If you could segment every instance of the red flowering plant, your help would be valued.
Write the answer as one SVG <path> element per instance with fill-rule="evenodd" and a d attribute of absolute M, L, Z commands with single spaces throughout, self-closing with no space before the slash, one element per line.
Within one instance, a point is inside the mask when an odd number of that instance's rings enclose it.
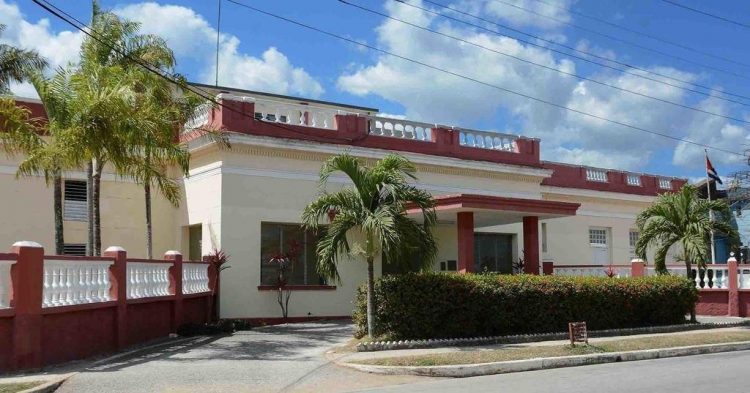
<path fill-rule="evenodd" d="M 617 272 L 613 265 L 611 264 L 604 270 L 604 273 L 607 277 L 611 278 L 616 277 L 617 273 Z"/>
<path fill-rule="evenodd" d="M 298 259 L 302 248 L 299 241 L 292 239 L 287 243 L 286 252 L 280 252 L 270 258 L 268 263 L 276 266 L 277 274 L 276 284 L 277 294 L 277 301 L 282 311 L 282 315 L 285 320 L 288 316 L 289 302 L 292 290 L 287 286 L 290 273 L 293 268 L 294 264 Z"/>

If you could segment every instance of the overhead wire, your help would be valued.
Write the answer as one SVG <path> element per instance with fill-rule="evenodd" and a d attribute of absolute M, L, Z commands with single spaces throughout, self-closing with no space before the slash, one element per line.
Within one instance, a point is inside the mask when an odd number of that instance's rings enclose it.
<path fill-rule="evenodd" d="M 690 110 L 709 115 L 723 118 L 741 123 L 750 124 L 749 120 L 742 119 L 731 116 L 709 111 L 703 109 L 638 92 L 609 83 L 601 81 L 557 68 L 542 64 L 489 47 L 484 45 L 433 29 L 404 20 L 345 0 L 338 0 L 339 2 L 361 10 L 370 13 L 425 31 L 466 44 L 531 65 L 589 82 L 641 97 L 653 100 L 685 109 Z"/>

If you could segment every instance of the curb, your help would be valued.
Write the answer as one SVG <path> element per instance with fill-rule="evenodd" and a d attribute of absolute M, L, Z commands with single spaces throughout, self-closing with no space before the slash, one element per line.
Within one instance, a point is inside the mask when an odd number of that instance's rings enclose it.
<path fill-rule="evenodd" d="M 42 384 L 19 392 L 20 393 L 50 393 L 56 391 L 60 385 L 61 385 L 69 378 L 74 374 L 70 374 L 62 378 L 46 382 Z"/>
<path fill-rule="evenodd" d="M 368 352 L 403 349 L 418 349 L 463 346 L 470 346 L 504 344 L 511 344 L 558 340 L 565 340 L 569 338 L 569 332 L 559 332 L 557 333 L 538 333 L 501 336 L 444 339 L 421 339 L 411 340 L 367 342 L 359 343 L 355 348 L 357 352 Z M 750 325 L 750 320 L 733 322 L 672 325 L 600 330 L 588 331 L 588 337 L 601 337 L 624 336 L 642 334 L 672 333 L 677 332 L 746 326 Z"/>
<path fill-rule="evenodd" d="M 391 375 L 406 375 L 459 378 L 557 368 L 582 366 L 609 363 L 646 360 L 717 353 L 735 351 L 750 350 L 750 341 L 741 342 L 680 347 L 634 351 L 547 358 L 540 358 L 490 363 L 436 366 L 383 366 L 336 362 L 340 365 L 369 373 Z"/>

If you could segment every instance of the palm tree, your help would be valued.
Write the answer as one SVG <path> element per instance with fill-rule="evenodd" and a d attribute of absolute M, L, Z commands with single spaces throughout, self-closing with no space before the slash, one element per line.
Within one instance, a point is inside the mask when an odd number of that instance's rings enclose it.
<path fill-rule="evenodd" d="M 367 327 L 370 338 L 374 335 L 374 260 L 379 255 L 383 255 L 386 263 L 410 265 L 414 258 L 422 269 L 430 266 L 436 256 L 437 246 L 430 228 L 437 222 L 433 199 L 429 193 L 407 183 L 415 178 L 416 168 L 410 161 L 396 154 L 389 154 L 371 167 L 364 165 L 356 158 L 347 153 L 329 158 L 320 170 L 321 195 L 304 209 L 302 219 L 305 227 L 314 230 L 321 229 L 321 221 L 327 218 L 329 223 L 325 226 L 317 247 L 318 260 L 317 269 L 320 274 L 328 279 L 340 281 L 337 265 L 340 256 L 347 255 L 364 257 L 368 268 L 367 291 Z M 354 187 L 347 187 L 332 193 L 326 192 L 325 187 L 330 175 L 336 172 L 343 172 L 351 181 Z M 421 208 L 422 224 L 406 216 L 407 207 Z"/>
<path fill-rule="evenodd" d="M 725 234 L 736 243 L 739 235 L 727 220 L 731 215 L 727 203 L 722 200 L 714 200 L 710 201 L 700 198 L 697 190 L 694 186 L 686 185 L 679 191 L 675 193 L 667 193 L 660 195 L 654 203 L 639 214 L 636 220 L 640 235 L 636 245 L 636 253 L 640 258 L 645 259 L 647 250 L 655 247 L 654 264 L 657 273 L 662 274 L 667 272 L 665 260 L 670 247 L 676 244 L 680 245 L 689 280 L 691 278 L 691 266 L 696 263 L 699 267 L 705 266 L 706 260 L 710 259 L 710 232 Z M 710 212 L 714 212 L 715 220 L 710 218 Z"/>
<path fill-rule="evenodd" d="M 128 165 L 133 165 L 134 135 L 140 132 L 145 120 L 137 117 L 138 93 L 136 89 L 143 74 L 140 63 L 145 63 L 157 69 L 174 67 L 174 55 L 161 37 L 138 33 L 140 25 L 134 22 L 123 20 L 111 12 L 103 11 L 94 0 L 91 27 L 96 38 L 86 37 L 82 45 L 80 68 L 77 77 L 80 127 L 74 128 L 79 134 L 75 139 L 79 142 L 86 162 L 90 194 L 89 247 L 90 253 L 99 255 L 101 251 L 101 220 L 100 203 L 102 170 L 107 163 L 112 164 L 119 173 L 129 173 Z"/>
<path fill-rule="evenodd" d="M 37 52 L 33 51 L 16 48 L 7 44 L 0 44 L 0 94 L 5 95 L 10 93 L 9 86 L 11 82 L 20 82 L 26 80 L 30 72 L 34 70 L 42 70 L 46 65 L 46 61 L 39 56 Z M 0 36 L 7 26 L 1 24 L 0 23 Z"/>
<path fill-rule="evenodd" d="M 45 77 L 41 72 L 31 73 L 30 78 L 44 106 L 47 117 L 45 126 L 37 132 L 27 136 L 32 142 L 22 149 L 25 156 L 24 160 L 20 163 L 17 176 L 43 175 L 46 183 L 53 183 L 53 201 L 55 236 L 55 252 L 59 255 L 63 254 L 64 240 L 62 193 L 62 169 L 73 167 L 75 161 L 73 157 L 77 152 L 59 138 L 71 124 L 72 117 L 71 108 L 72 96 L 69 84 L 71 73 L 70 69 L 59 69 L 50 77 Z"/>

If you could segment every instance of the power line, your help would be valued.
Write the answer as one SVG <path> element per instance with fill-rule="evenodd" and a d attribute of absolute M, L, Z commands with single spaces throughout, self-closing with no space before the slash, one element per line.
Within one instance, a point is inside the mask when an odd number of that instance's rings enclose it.
<path fill-rule="evenodd" d="M 735 121 L 742 123 L 750 124 L 750 121 L 705 110 L 695 107 L 664 99 L 641 93 L 608 83 L 600 81 L 556 68 L 541 64 L 485 46 L 453 35 L 448 34 L 423 26 L 412 23 L 396 17 L 349 2 L 345 0 L 338 0 L 342 3 L 376 15 L 396 21 L 406 25 L 463 43 L 491 52 L 514 59 L 518 61 L 583 80 L 624 92 L 690 110 Z"/>
<path fill-rule="evenodd" d="M 552 20 L 565 25 L 618 42 L 653 53 L 668 57 L 687 63 L 702 67 L 734 76 L 739 78 L 750 79 L 750 78 L 741 74 L 721 68 L 709 65 L 683 57 L 671 54 L 655 49 L 630 41 L 611 35 L 565 21 L 564 20 L 547 15 L 501 0 L 492 0 L 495 2 L 509 6 L 540 17 Z"/>
<path fill-rule="evenodd" d="M 403 60 L 437 71 L 486 86 L 534 101 L 576 113 L 592 118 L 628 128 L 678 141 L 735 155 L 744 156 L 736 152 L 673 136 L 660 132 L 614 120 L 556 103 L 522 93 L 497 85 L 470 77 L 401 55 L 334 33 L 279 15 L 233 0 L 226 0 L 229 2 L 239 6 L 273 18 L 287 22 L 319 33 L 396 58 Z"/>
<path fill-rule="evenodd" d="M 750 29 L 750 24 L 733 20 L 722 16 L 717 15 L 704 11 L 679 3 L 675 1 L 667 0 L 661 0 L 665 3 L 681 8 L 716 19 L 736 25 L 746 28 Z"/>
<path fill-rule="evenodd" d="M 625 73 L 636 77 L 694 93 L 742 105 L 749 106 L 744 102 L 715 95 L 713 94 L 722 94 L 750 100 L 750 96 L 746 96 L 714 89 L 707 86 L 683 80 L 652 71 L 571 47 L 561 43 L 545 39 L 539 36 L 521 31 L 508 26 L 491 21 L 482 17 L 428 0 L 423 1 L 454 12 L 527 36 L 543 42 L 549 43 L 589 56 L 610 62 L 648 74 L 654 75 L 688 85 L 692 85 L 704 89 L 708 89 L 711 93 L 698 90 L 657 79 L 635 72 L 630 71 L 588 59 L 584 57 L 571 54 L 530 41 L 514 37 L 510 37 L 498 31 L 423 7 L 408 3 L 402 0 L 395 0 L 402 4 L 414 8 L 463 24 L 504 37 L 511 38 L 523 43 L 550 51 L 602 67 Z"/>
<path fill-rule="evenodd" d="M 51 14 L 88 36 L 120 54 L 130 61 L 140 66 L 149 72 L 159 77 L 180 88 L 191 92 L 217 106 L 245 117 L 263 122 L 277 128 L 301 135 L 310 136 L 306 133 L 277 123 L 255 118 L 254 114 L 249 114 L 234 108 L 216 100 L 211 93 L 203 89 L 179 82 L 159 68 L 128 55 L 124 50 L 105 40 L 95 35 L 94 31 L 88 26 L 68 13 L 46 0 L 31 0 Z M 340 141 L 340 138 L 332 138 L 324 136 L 319 136 L 322 140 Z M 345 140 L 354 142 L 362 138 L 355 138 Z"/>
<path fill-rule="evenodd" d="M 589 15 L 573 9 L 568 9 L 543 0 L 532 0 L 534 1 L 555 9 L 562 10 L 578 16 L 604 24 L 609 26 L 654 40 L 709 57 L 747 67 L 750 67 L 750 64 L 745 63 L 726 57 L 706 52 L 702 50 L 674 41 L 662 38 L 652 34 L 612 22 L 600 17 Z"/>

